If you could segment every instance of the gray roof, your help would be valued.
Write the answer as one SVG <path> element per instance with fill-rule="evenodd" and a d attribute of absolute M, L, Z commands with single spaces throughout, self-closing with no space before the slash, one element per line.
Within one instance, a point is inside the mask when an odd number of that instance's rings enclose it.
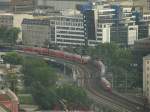
<path fill-rule="evenodd" d="M 148 59 L 149 61 L 150 57 L 150 53 L 149 55 L 143 57 L 143 59 Z"/>
<path fill-rule="evenodd" d="M 150 37 L 146 38 L 140 39 L 136 41 L 134 42 L 141 43 L 150 43 Z"/>
<path fill-rule="evenodd" d="M 49 25 L 50 23 L 50 21 L 48 20 L 34 19 L 23 19 L 22 24 L 26 24 L 35 25 Z"/>

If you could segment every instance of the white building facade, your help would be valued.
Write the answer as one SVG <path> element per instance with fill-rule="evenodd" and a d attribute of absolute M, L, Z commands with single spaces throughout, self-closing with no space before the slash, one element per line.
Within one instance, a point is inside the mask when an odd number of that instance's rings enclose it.
<path fill-rule="evenodd" d="M 51 17 L 50 20 L 50 28 L 51 26 L 50 31 L 51 29 L 50 38 L 50 42 L 53 43 L 57 44 L 58 46 L 65 47 L 70 46 L 74 47 L 77 46 L 81 46 L 85 44 L 84 34 L 83 23 L 83 16 L 79 14 L 80 15 L 64 16 L 59 16 Z"/>

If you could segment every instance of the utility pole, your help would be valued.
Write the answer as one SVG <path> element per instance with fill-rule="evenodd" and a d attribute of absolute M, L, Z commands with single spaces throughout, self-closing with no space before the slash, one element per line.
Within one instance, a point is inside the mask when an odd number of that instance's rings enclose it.
<path fill-rule="evenodd" d="M 127 93 L 127 74 L 125 74 L 125 90 Z"/>
<path fill-rule="evenodd" d="M 64 75 L 66 75 L 66 63 L 64 61 Z"/>

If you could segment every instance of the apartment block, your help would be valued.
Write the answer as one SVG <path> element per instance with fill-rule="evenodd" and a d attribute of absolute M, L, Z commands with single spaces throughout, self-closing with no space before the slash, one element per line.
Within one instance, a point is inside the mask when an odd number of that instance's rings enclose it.
<path fill-rule="evenodd" d="M 56 45 L 64 47 L 68 46 L 72 46 L 72 47 L 85 45 L 84 31 L 83 24 L 83 16 L 79 14 L 75 15 L 56 16 L 50 18 L 50 42 L 53 43 L 58 44 Z"/>
<path fill-rule="evenodd" d="M 47 42 L 49 38 L 49 30 L 50 32 L 49 27 L 49 20 L 32 19 L 24 19 L 22 23 L 22 36 L 23 44 L 25 45 L 34 46 L 43 47 L 46 41 Z"/>

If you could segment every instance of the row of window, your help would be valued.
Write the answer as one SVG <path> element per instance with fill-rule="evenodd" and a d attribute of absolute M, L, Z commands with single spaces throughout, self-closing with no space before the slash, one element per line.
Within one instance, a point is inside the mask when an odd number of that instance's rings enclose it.
<path fill-rule="evenodd" d="M 68 35 L 57 35 L 57 37 L 64 38 L 65 38 L 78 39 L 83 39 L 85 37 L 83 36 L 74 36 L 70 35 L 72 36 Z"/>
<path fill-rule="evenodd" d="M 82 20 L 83 22 L 82 17 L 81 17 L 77 16 L 79 17 L 74 18 L 76 17 L 71 18 L 61 17 L 53 18 L 57 21 L 61 21 L 72 22 L 82 22 Z"/>
<path fill-rule="evenodd" d="M 83 35 L 84 35 L 84 32 L 78 32 L 66 31 L 56 31 L 57 33 L 70 34 Z"/>
<path fill-rule="evenodd" d="M 84 41 L 76 40 L 69 40 L 57 39 L 57 42 L 66 42 L 79 44 L 77 43 L 84 43 Z"/>
<path fill-rule="evenodd" d="M 81 22 L 66 22 L 62 21 L 64 22 L 56 22 L 56 25 L 60 25 L 69 26 L 83 26 L 83 23 Z"/>

